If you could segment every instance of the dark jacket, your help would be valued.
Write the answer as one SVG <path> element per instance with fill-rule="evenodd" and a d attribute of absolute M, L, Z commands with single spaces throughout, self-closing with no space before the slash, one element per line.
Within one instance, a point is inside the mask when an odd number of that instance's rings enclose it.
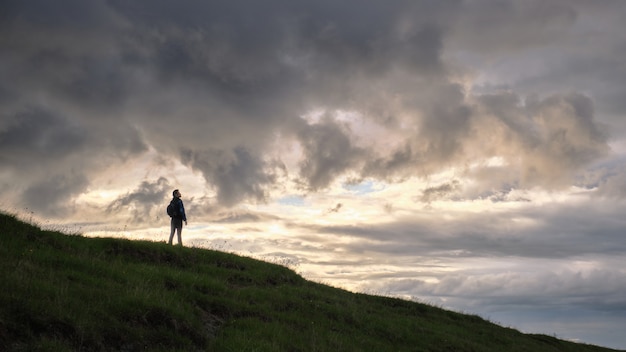
<path fill-rule="evenodd" d="M 180 219 L 184 221 L 187 221 L 183 203 L 181 199 L 176 197 L 174 197 L 171 202 L 171 204 L 173 204 L 175 208 L 174 214 L 175 214 L 172 218 Z"/>

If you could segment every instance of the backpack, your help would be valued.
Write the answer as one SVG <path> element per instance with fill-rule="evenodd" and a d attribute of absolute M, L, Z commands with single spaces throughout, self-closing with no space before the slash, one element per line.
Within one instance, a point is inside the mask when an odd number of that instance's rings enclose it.
<path fill-rule="evenodd" d="M 166 209 L 167 214 L 171 217 L 175 217 L 177 214 L 177 210 L 173 202 L 172 203 L 171 201 L 167 207 L 167 211 Z"/>

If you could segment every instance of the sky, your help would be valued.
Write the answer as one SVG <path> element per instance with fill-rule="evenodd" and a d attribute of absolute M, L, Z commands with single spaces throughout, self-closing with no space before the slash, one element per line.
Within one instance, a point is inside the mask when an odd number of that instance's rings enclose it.
<path fill-rule="evenodd" d="M 190 221 L 183 231 L 184 245 L 228 251 L 290 266 L 308 279 L 357 292 L 406 298 L 476 315 L 518 330 L 626 350 L 626 268 L 626 59 L 626 1 L 540 0 L 361 1 L 297 0 L 239 1 L 3 0 L 0 9 L 0 208 L 46 226 L 98 236 L 167 241 L 170 221 L 164 210 L 174 189 L 180 189 Z"/>

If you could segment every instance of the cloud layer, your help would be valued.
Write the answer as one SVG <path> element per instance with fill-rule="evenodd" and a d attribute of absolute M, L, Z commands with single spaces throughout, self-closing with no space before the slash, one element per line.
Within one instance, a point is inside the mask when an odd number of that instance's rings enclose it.
<path fill-rule="evenodd" d="M 466 2 L 439 4 L 399 1 L 378 5 L 358 6 L 358 12 L 351 3 L 273 1 L 262 6 L 246 3 L 153 2 L 148 6 L 112 1 L 69 2 L 67 11 L 45 2 L 30 1 L 5 4 L 1 61 L 3 66 L 1 147 L 3 164 L 13 176 L 25 173 L 31 166 L 44 164 L 46 170 L 19 186 L 25 205 L 47 212 L 46 206 L 57 208 L 88 188 L 90 174 L 100 172 L 105 165 L 91 160 L 103 158 L 111 163 L 146 152 L 148 144 L 164 155 L 177 158 L 215 185 L 220 202 L 230 206 L 249 199 L 263 200 L 281 179 L 275 176 L 284 168 L 279 146 L 296 144 L 302 151 L 301 159 L 287 170 L 289 177 L 311 191 L 325 188 L 342 176 L 391 180 L 417 175 L 425 176 L 461 163 L 476 163 L 495 157 L 502 158 L 508 178 L 497 180 L 507 185 L 554 187 L 568 185 L 573 174 L 608 151 L 606 131 L 597 122 L 593 101 L 583 92 L 528 95 L 505 91 L 477 95 L 465 84 L 472 68 L 449 58 L 465 51 L 481 56 L 503 57 L 540 49 L 576 34 L 577 19 L 586 7 L 568 2 L 524 4 L 520 6 L 503 2 Z M 350 121 L 341 121 L 341 112 L 357 115 L 378 133 L 369 134 Z M 42 201 L 27 196 L 50 183 L 50 175 L 59 186 Z M 491 178 L 498 170 L 476 170 L 473 176 Z M 315 121 L 305 117 L 315 113 L 323 115 Z M 483 23 L 493 23 L 499 30 L 484 27 Z"/>

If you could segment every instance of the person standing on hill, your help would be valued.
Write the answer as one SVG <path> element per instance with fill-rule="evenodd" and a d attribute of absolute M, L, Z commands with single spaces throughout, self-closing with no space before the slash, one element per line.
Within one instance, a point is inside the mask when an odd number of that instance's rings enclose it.
<path fill-rule="evenodd" d="M 177 230 L 178 240 L 178 244 L 182 247 L 182 230 L 183 226 L 182 222 L 184 221 L 187 226 L 187 220 L 185 212 L 183 203 L 181 199 L 181 192 L 177 189 L 173 191 L 173 198 L 170 203 L 170 206 L 168 206 L 168 213 L 171 217 L 171 230 L 168 244 L 172 245 L 174 234 Z"/>

